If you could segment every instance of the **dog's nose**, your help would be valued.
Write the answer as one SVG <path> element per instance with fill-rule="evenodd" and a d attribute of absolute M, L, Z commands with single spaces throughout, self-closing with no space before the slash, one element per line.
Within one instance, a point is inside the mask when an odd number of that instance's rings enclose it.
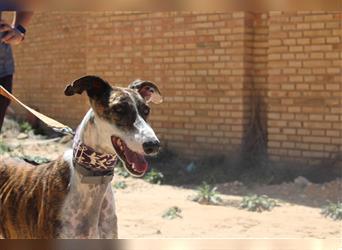
<path fill-rule="evenodd" d="M 160 142 L 157 140 L 153 141 L 150 141 L 143 143 L 143 149 L 146 154 L 148 154 L 157 153 L 159 150 L 160 146 Z"/>

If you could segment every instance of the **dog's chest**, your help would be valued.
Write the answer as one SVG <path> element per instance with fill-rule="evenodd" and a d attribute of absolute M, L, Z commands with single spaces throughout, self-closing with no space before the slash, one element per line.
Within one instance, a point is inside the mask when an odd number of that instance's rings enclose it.
<path fill-rule="evenodd" d="M 114 199 L 111 200 L 107 197 L 113 196 L 110 185 L 106 184 L 91 184 L 81 183 L 81 175 L 77 172 L 73 170 L 70 182 L 70 186 L 68 194 L 60 211 L 61 229 L 59 236 L 61 238 L 99 238 L 101 233 L 99 227 L 101 224 L 100 219 L 111 215 L 114 214 L 109 212 L 114 211 Z"/>

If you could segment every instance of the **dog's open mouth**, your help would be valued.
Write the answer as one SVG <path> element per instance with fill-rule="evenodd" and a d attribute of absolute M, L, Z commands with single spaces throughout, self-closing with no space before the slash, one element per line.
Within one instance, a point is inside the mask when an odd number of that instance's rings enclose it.
<path fill-rule="evenodd" d="M 114 136 L 111 137 L 111 138 L 113 146 L 118 156 L 123 162 L 125 164 L 123 164 L 127 171 L 132 175 L 136 177 L 140 177 L 144 175 L 148 169 L 148 165 L 144 157 L 144 155 L 137 153 L 128 148 L 128 147 L 124 142 L 123 140 L 118 137 Z"/>

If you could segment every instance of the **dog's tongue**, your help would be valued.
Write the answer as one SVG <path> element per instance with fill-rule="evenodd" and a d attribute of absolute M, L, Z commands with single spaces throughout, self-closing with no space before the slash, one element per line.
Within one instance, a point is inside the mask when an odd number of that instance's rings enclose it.
<path fill-rule="evenodd" d="M 127 147 L 125 147 L 124 153 L 126 157 L 126 158 L 129 162 L 129 163 L 133 164 L 134 169 L 139 172 L 146 172 L 148 165 L 143 155 L 136 153 L 132 151 Z"/>

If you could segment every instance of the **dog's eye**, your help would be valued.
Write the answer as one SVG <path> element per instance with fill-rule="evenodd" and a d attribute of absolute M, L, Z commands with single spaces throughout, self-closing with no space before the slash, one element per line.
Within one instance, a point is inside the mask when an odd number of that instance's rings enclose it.
<path fill-rule="evenodd" d="M 147 107 L 145 107 L 145 109 L 144 107 L 142 111 L 145 116 L 148 116 L 150 112 L 150 109 Z"/>
<path fill-rule="evenodd" d="M 125 113 L 125 109 L 126 110 L 124 106 L 120 105 L 117 105 L 113 107 L 114 112 L 119 113 L 117 114 L 121 114 Z"/>

